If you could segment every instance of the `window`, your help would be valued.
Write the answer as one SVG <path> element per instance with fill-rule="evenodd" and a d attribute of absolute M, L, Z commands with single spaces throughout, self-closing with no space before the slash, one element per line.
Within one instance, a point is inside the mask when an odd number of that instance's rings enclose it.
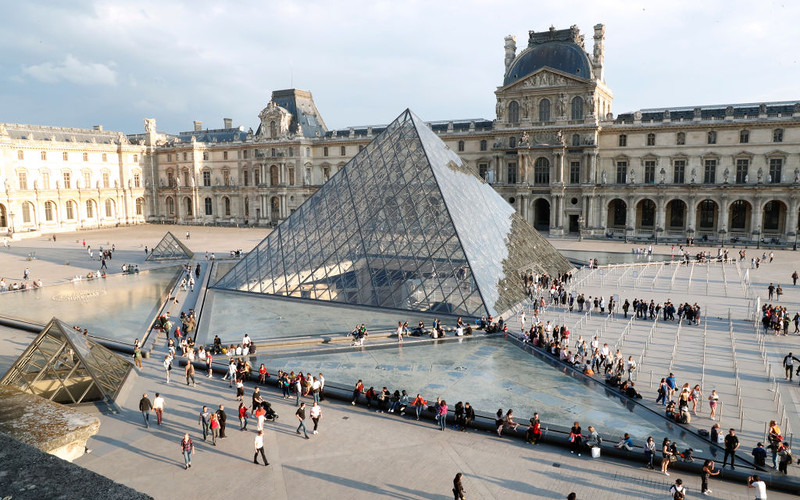
<path fill-rule="evenodd" d="M 244 150 L 242 153 L 243 155 L 243 159 L 248 159 L 248 155 L 249 151 L 248 150 Z"/>
<path fill-rule="evenodd" d="M 570 163 L 569 180 L 570 184 L 580 184 L 580 161 L 571 161 Z"/>
<path fill-rule="evenodd" d="M 109 188 L 110 186 L 110 176 L 108 172 L 102 172 L 102 183 L 104 188 Z"/>
<path fill-rule="evenodd" d="M 778 128 L 780 129 L 775 129 L 773 132 L 773 142 L 783 142 L 783 129 Z"/>
<path fill-rule="evenodd" d="M 225 186 L 229 186 L 230 184 L 230 172 L 228 169 L 224 169 L 222 173 L 223 173 L 223 185 Z"/>
<path fill-rule="evenodd" d="M 583 112 L 584 104 L 583 97 L 577 96 L 572 100 L 571 113 L 572 120 L 582 120 L 584 116 L 584 110 Z"/>
<path fill-rule="evenodd" d="M 519 123 L 519 103 L 512 100 L 508 106 L 508 121 L 512 123 Z"/>
<path fill-rule="evenodd" d="M 88 219 L 92 219 L 95 217 L 94 212 L 94 204 L 92 200 L 87 200 L 85 204 L 86 206 L 86 215 Z"/>
<path fill-rule="evenodd" d="M 675 200 L 669 204 L 670 208 L 670 221 L 669 226 L 675 228 L 684 227 L 684 217 L 686 206 L 683 202 L 679 200 Z"/>
<path fill-rule="evenodd" d="M 684 132 L 678 132 L 676 136 L 676 144 L 679 145 L 685 145 L 685 143 L 686 137 Z"/>
<path fill-rule="evenodd" d="M 323 166 L 322 172 L 323 170 L 323 182 L 327 182 L 330 178 L 330 167 L 326 167 L 328 166 L 324 167 Z"/>
<path fill-rule="evenodd" d="M 70 172 L 64 172 L 63 175 L 64 189 L 71 189 L 71 176 Z"/>
<path fill-rule="evenodd" d="M 42 189 L 49 190 L 50 188 L 50 173 L 46 171 L 45 171 L 41 173 L 42 181 Z"/>
<path fill-rule="evenodd" d="M 271 151 L 270 156 L 275 157 L 276 155 L 276 148 L 271 148 Z"/>
<path fill-rule="evenodd" d="M 140 188 L 141 186 L 141 177 L 139 173 L 134 173 L 133 178 L 133 183 L 135 188 Z"/>
<path fill-rule="evenodd" d="M 19 188 L 21 190 L 27 190 L 28 188 L 27 177 L 27 173 L 25 172 L 19 172 L 18 174 Z"/>
<path fill-rule="evenodd" d="M 310 147 L 306 147 L 305 150 L 305 156 L 307 157 L 311 156 Z"/>
<path fill-rule="evenodd" d="M 135 202 L 135 214 L 138 216 L 143 216 L 144 208 L 144 198 L 137 198 Z"/>
<path fill-rule="evenodd" d="M 209 160 L 209 153 L 205 151 L 202 154 L 202 159 L 205 160 Z"/>
<path fill-rule="evenodd" d="M 187 187 L 192 185 L 191 180 L 192 182 L 192 178 L 188 170 L 184 170 L 183 172 L 184 180 L 184 186 L 188 186 Z"/>
<path fill-rule="evenodd" d="M 534 166 L 534 185 L 549 185 L 550 181 L 550 163 L 548 159 L 544 157 L 540 157 L 535 160 Z"/>
<path fill-rule="evenodd" d="M 75 206 L 76 206 L 75 202 L 70 200 L 66 202 L 66 219 L 69 220 L 74 220 L 75 218 Z"/>
<path fill-rule="evenodd" d="M 69 159 L 69 157 L 68 152 L 62 152 L 62 160 L 64 161 L 68 161 Z"/>
<path fill-rule="evenodd" d="M 644 163 L 644 184 L 654 184 L 655 182 L 656 161 L 652 160 L 646 160 Z"/>
<path fill-rule="evenodd" d="M 550 121 L 550 101 L 547 99 L 542 99 L 539 104 L 539 121 L 546 122 Z"/>
<path fill-rule="evenodd" d="M 673 179 L 673 183 L 677 184 L 681 184 L 685 183 L 685 174 L 686 160 L 675 160 L 673 163 L 673 172 L 674 170 Z"/>
<path fill-rule="evenodd" d="M 81 154 L 84 162 L 88 162 L 89 160 L 88 155 L 89 154 L 85 152 Z"/>
<path fill-rule="evenodd" d="M 138 163 L 138 154 L 134 154 L 133 157 L 133 163 Z"/>
<path fill-rule="evenodd" d="M 779 158 L 771 158 L 769 161 L 769 175 L 768 182 L 770 183 L 777 184 L 781 182 L 781 173 L 782 169 L 783 159 Z"/>
<path fill-rule="evenodd" d="M 84 188 L 89 189 L 91 188 L 91 172 L 87 170 L 83 172 Z"/>
<path fill-rule="evenodd" d="M 731 204 L 730 213 L 730 230 L 746 230 L 748 203 L 742 200 L 736 200 Z"/>
<path fill-rule="evenodd" d="M 489 164 L 487 163 L 482 163 L 478 164 L 479 176 L 483 179 L 488 182 L 489 180 L 488 176 L 489 170 Z"/>
<path fill-rule="evenodd" d="M 243 170 L 243 181 L 245 187 L 249 186 L 249 178 L 250 180 L 249 172 L 245 170 L 244 172 Z"/>
<path fill-rule="evenodd" d="M 487 149 L 487 141 L 485 140 L 481 140 L 480 143 L 480 151 L 486 151 Z"/>
<path fill-rule="evenodd" d="M 289 185 L 295 185 L 295 175 L 294 168 L 288 168 L 288 175 Z"/>
<path fill-rule="evenodd" d="M 211 180 L 210 171 L 203 171 L 202 175 L 203 181 L 203 186 L 207 186 L 205 187 L 211 186 Z"/>
<path fill-rule="evenodd" d="M 620 134 L 618 138 L 618 146 L 621 147 L 626 147 L 627 145 L 627 136 L 624 134 Z"/>
<path fill-rule="evenodd" d="M 228 160 L 228 151 L 223 151 L 223 160 Z"/>
<path fill-rule="evenodd" d="M 46 151 L 42 151 L 40 154 L 41 161 L 42 160 L 47 160 L 47 153 Z"/>
<path fill-rule="evenodd" d="M 616 184 L 625 184 L 627 181 L 627 161 L 618 161 L 616 164 Z"/>
<path fill-rule="evenodd" d="M 654 133 L 648 133 L 647 135 L 646 142 L 647 146 L 655 146 L 655 143 L 656 137 Z"/>
<path fill-rule="evenodd" d="M 517 141 L 516 137 L 513 136 L 509 138 L 509 147 L 512 148 L 516 148 L 517 146 Z"/>
<path fill-rule="evenodd" d="M 102 157 L 101 157 L 103 162 L 107 162 L 107 155 L 106 153 L 102 153 Z"/>
<path fill-rule="evenodd" d="M 778 201 L 774 200 L 769 202 L 764 206 L 763 213 L 763 230 L 776 231 L 780 229 L 782 203 Z"/>
<path fill-rule="evenodd" d="M 114 203 L 110 198 L 105 200 L 105 215 L 108 219 L 114 217 Z"/>
<path fill-rule="evenodd" d="M 359 145 L 358 149 L 360 153 L 364 148 L 364 146 L 363 145 Z"/>
<path fill-rule="evenodd" d="M 717 139 L 717 135 L 715 131 L 709 131 L 707 134 L 707 144 L 711 145 L 716 144 Z"/>
<path fill-rule="evenodd" d="M 323 149 L 323 156 L 328 157 L 329 155 L 329 149 L 326 145 Z"/>
<path fill-rule="evenodd" d="M 172 160 L 172 155 L 173 154 L 169 153 L 167 155 L 167 162 L 171 162 Z"/>
<path fill-rule="evenodd" d="M 342 156 L 346 156 L 346 146 L 341 146 L 340 149 L 340 155 Z"/>
<path fill-rule="evenodd" d="M 573 134 L 572 137 L 572 146 L 576 147 L 580 146 L 580 134 Z"/>
<path fill-rule="evenodd" d="M 749 143 L 749 130 L 741 130 L 739 134 L 739 142 L 742 143 Z"/>
<path fill-rule="evenodd" d="M 224 207 L 224 215 L 226 216 L 230 216 L 231 214 L 231 202 L 229 198 L 225 197 L 224 199 L 223 197 Z"/>
<path fill-rule="evenodd" d="M 463 140 L 459 140 L 458 143 L 458 152 L 464 152 L 465 148 L 465 144 Z"/>
<path fill-rule="evenodd" d="M 204 203 L 205 215 L 210 216 L 213 214 L 212 209 L 212 200 L 210 197 L 206 197 L 204 201 Z"/>
<path fill-rule="evenodd" d="M 45 220 L 49 222 L 52 222 L 54 218 L 54 206 L 53 202 L 47 201 L 44 206 L 45 210 Z"/>
<path fill-rule="evenodd" d="M 509 184 L 513 184 L 517 183 L 517 162 L 509 162 L 507 165 L 507 181 Z"/>
<path fill-rule="evenodd" d="M 17 155 L 18 160 L 24 160 L 24 151 L 22 150 L 18 150 Z"/>
<path fill-rule="evenodd" d="M 736 171 L 735 184 L 745 184 L 748 179 L 749 159 L 736 159 Z"/>
<path fill-rule="evenodd" d="M 712 184 L 716 182 L 716 174 L 717 160 L 713 159 L 708 159 L 704 161 L 704 175 L 703 182 L 706 184 Z"/>
<path fill-rule="evenodd" d="M 174 201 L 172 197 L 168 197 L 166 198 L 166 202 L 167 210 L 168 214 L 173 215 L 175 212 L 175 206 Z"/>
<path fill-rule="evenodd" d="M 22 208 L 23 212 L 22 213 L 23 223 L 31 223 L 32 217 L 32 207 L 31 203 L 27 202 L 24 202 Z"/>
<path fill-rule="evenodd" d="M 183 161 L 187 161 L 187 153 L 185 152 L 183 152 Z"/>
<path fill-rule="evenodd" d="M 253 172 L 253 183 L 256 187 L 257 186 L 261 184 L 261 180 L 260 171 L 257 167 Z"/>
<path fill-rule="evenodd" d="M 699 228 L 707 230 L 715 228 L 714 226 L 716 211 L 717 206 L 715 202 L 711 200 L 705 200 L 700 203 L 700 215 Z"/>

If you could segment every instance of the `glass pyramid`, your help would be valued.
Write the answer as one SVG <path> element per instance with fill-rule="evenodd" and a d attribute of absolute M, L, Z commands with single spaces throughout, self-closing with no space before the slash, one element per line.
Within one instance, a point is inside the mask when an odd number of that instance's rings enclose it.
<path fill-rule="evenodd" d="M 8 385 L 62 404 L 75 404 L 101 400 L 114 401 L 132 366 L 128 361 L 58 320 L 54 317 L 0 380 L 0 385 Z"/>
<path fill-rule="evenodd" d="M 526 297 L 520 273 L 528 270 L 551 275 L 569 270 L 572 266 L 485 182 L 470 171 L 456 155 L 413 112 L 406 110 L 346 165 L 215 284 L 215 288 L 374 307 L 469 316 L 502 314 Z"/>
<path fill-rule="evenodd" d="M 151 251 L 148 255 L 145 260 L 149 261 L 152 260 L 156 261 L 167 260 L 187 260 L 193 258 L 193 252 L 186 247 L 178 238 L 168 231 L 157 245 Z"/>

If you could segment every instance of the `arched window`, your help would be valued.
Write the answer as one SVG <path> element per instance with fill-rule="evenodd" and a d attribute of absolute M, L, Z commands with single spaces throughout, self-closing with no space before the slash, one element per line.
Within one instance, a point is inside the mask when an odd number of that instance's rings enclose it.
<path fill-rule="evenodd" d="M 270 137 L 273 138 L 277 137 L 277 128 L 276 123 L 275 121 L 271 121 L 269 126 L 270 132 Z"/>
<path fill-rule="evenodd" d="M 105 216 L 108 218 L 113 218 L 115 214 L 114 209 L 114 202 L 111 198 L 105 200 Z"/>
<path fill-rule="evenodd" d="M 212 199 L 210 197 L 206 197 L 204 200 L 205 215 L 209 216 L 213 215 Z"/>
<path fill-rule="evenodd" d="M 519 103 L 516 101 L 511 101 L 508 106 L 508 117 L 509 115 L 508 121 L 512 123 L 519 123 Z"/>
<path fill-rule="evenodd" d="M 86 215 L 87 219 L 94 219 L 95 217 L 95 205 L 93 200 L 87 200 L 85 206 L 86 204 Z"/>
<path fill-rule="evenodd" d="M 77 204 L 73 201 L 72 200 L 68 200 L 65 205 L 66 210 L 65 211 L 65 218 L 68 220 L 74 220 L 75 218 Z"/>
<path fill-rule="evenodd" d="M 584 112 L 583 110 L 584 106 L 584 102 L 583 97 L 577 96 L 572 99 L 572 108 L 571 112 L 572 120 L 582 120 L 584 116 Z"/>
<path fill-rule="evenodd" d="M 546 122 L 550 121 L 550 101 L 546 98 L 539 101 L 539 121 Z"/>
<path fill-rule="evenodd" d="M 191 198 L 187 197 L 185 198 L 186 214 L 188 216 L 192 216 L 193 214 L 193 204 Z"/>
<path fill-rule="evenodd" d="M 224 208 L 224 212 L 225 216 L 230 216 L 231 214 L 231 202 L 229 198 L 224 196 L 223 200 Z"/>
<path fill-rule="evenodd" d="M 135 212 L 137 216 L 143 216 L 144 214 L 144 205 L 145 201 L 142 197 L 136 199 L 135 204 Z"/>
<path fill-rule="evenodd" d="M 549 185 L 550 179 L 550 164 L 548 159 L 544 157 L 540 157 L 535 161 L 534 168 L 534 185 Z"/>
<path fill-rule="evenodd" d="M 487 142 L 485 139 L 480 141 L 480 151 L 486 151 L 487 149 Z"/>
<path fill-rule="evenodd" d="M 459 140 L 458 143 L 458 150 L 459 152 L 463 152 L 465 149 L 465 143 L 463 140 Z"/>
<path fill-rule="evenodd" d="M 175 206 L 174 199 L 171 197 L 167 197 L 166 200 L 167 213 L 170 215 L 174 215 L 175 213 Z"/>

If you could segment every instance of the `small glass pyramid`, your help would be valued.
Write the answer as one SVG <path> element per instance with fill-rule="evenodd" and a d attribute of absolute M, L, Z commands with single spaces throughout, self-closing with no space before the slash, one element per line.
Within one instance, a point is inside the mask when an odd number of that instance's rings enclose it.
<path fill-rule="evenodd" d="M 114 400 L 131 369 L 131 363 L 78 331 L 53 318 L 0 380 L 0 385 L 8 385 L 62 404 L 76 404 L 103 400 L 110 402 Z"/>
<path fill-rule="evenodd" d="M 178 238 L 168 231 L 157 245 L 149 253 L 145 260 L 149 261 L 174 260 L 187 260 L 193 258 L 193 252 L 186 247 Z"/>
<path fill-rule="evenodd" d="M 502 314 L 526 297 L 520 273 L 528 271 L 556 275 L 573 267 L 485 182 L 464 166 L 462 161 L 410 109 L 405 111 L 298 209 L 215 284 L 215 288 L 374 307 L 469 316 Z"/>

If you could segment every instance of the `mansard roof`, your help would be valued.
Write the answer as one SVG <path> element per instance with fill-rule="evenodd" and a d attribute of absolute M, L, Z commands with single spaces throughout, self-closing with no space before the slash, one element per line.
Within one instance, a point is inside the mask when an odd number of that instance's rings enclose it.
<path fill-rule="evenodd" d="M 795 101 L 783 101 L 760 103 L 721 104 L 713 105 L 689 106 L 682 106 L 642 109 L 638 111 L 628 112 L 619 114 L 615 119 L 615 123 L 633 123 L 637 113 L 641 113 L 641 122 L 659 122 L 668 117 L 671 121 L 692 121 L 698 113 L 701 120 L 720 120 L 732 115 L 734 119 L 755 118 L 762 114 L 772 117 L 779 116 L 791 116 L 796 111 L 800 112 L 800 100 Z"/>
<path fill-rule="evenodd" d="M 121 132 L 101 130 L 51 126 L 7 123 L 0 123 L 0 137 L 4 136 L 13 139 L 20 139 L 59 142 L 86 143 L 109 144 L 118 144 Z"/>

